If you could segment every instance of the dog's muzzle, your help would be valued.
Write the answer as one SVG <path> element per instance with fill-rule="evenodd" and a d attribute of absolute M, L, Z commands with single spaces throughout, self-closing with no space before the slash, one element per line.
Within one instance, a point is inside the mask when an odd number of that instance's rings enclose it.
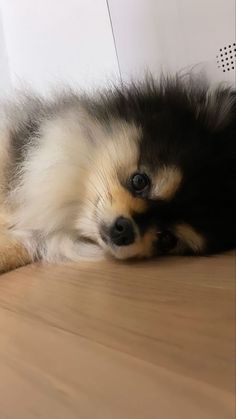
<path fill-rule="evenodd" d="M 135 232 L 133 224 L 131 220 L 120 215 L 110 227 L 104 226 L 102 227 L 101 232 L 101 236 L 103 240 L 117 246 L 127 246 L 133 244 L 135 240 Z"/>

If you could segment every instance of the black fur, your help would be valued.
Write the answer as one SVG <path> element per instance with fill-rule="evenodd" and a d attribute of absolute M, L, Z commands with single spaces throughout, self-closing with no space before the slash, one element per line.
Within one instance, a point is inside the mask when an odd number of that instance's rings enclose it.
<path fill-rule="evenodd" d="M 16 160 L 21 161 L 25 146 L 31 141 L 37 139 L 37 132 L 42 118 L 47 118 L 70 107 L 78 109 L 81 105 L 86 108 L 91 117 L 97 119 L 109 129 L 110 123 L 116 119 L 131 122 L 139 126 L 142 134 L 139 162 L 140 166 L 148 167 L 151 173 L 158 172 L 160 167 L 170 165 L 179 167 L 183 174 L 183 180 L 179 189 L 171 202 L 149 202 L 149 213 L 143 217 L 133 214 L 143 233 L 151 222 L 168 228 L 179 223 L 188 223 L 203 235 L 207 242 L 206 252 L 216 252 L 234 248 L 236 244 L 236 225 L 235 221 L 236 205 L 236 92 L 227 87 L 219 87 L 214 93 L 210 93 L 208 85 L 178 78 L 172 79 L 162 79 L 158 84 L 151 79 L 144 83 L 134 84 L 128 87 L 116 88 L 101 94 L 92 99 L 72 92 L 56 96 L 55 100 L 47 102 L 40 98 L 26 101 L 25 120 L 12 131 L 12 145 Z M 28 105 L 30 112 L 26 111 Z"/>
<path fill-rule="evenodd" d="M 140 165 L 144 165 L 154 172 L 164 165 L 173 165 L 179 167 L 183 173 L 183 181 L 175 197 L 168 203 L 156 203 L 150 207 L 149 213 L 144 217 L 134 216 L 139 225 L 142 232 L 155 219 L 157 224 L 163 224 L 168 227 L 182 222 L 190 224 L 206 238 L 207 244 L 206 252 L 216 252 L 234 248 L 236 243 L 236 93 L 231 88 L 220 86 L 214 93 L 210 93 L 208 85 L 177 79 L 166 79 L 156 84 L 153 80 L 126 88 L 113 90 L 101 96 L 99 101 L 88 102 L 87 106 L 92 115 L 108 124 L 111 117 L 135 123 L 141 128 L 142 136 L 140 155 Z"/>

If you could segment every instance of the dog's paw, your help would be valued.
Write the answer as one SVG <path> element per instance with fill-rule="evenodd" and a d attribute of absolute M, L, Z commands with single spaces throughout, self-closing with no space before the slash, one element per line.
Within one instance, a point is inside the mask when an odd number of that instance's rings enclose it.
<path fill-rule="evenodd" d="M 7 231 L 2 233 L 0 230 L 0 273 L 6 272 L 17 268 L 18 267 L 23 266 L 31 262 L 30 256 L 25 247 L 18 241 L 14 238 L 9 235 Z"/>

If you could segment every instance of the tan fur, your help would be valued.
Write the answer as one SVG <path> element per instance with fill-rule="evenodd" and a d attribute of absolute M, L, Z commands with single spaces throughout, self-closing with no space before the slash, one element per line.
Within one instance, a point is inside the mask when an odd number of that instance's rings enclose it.
<path fill-rule="evenodd" d="M 154 229 L 149 229 L 151 230 L 147 231 L 141 239 L 139 239 L 134 243 L 133 248 L 134 255 L 138 257 L 142 257 L 146 258 L 147 257 L 151 257 L 153 254 L 153 244 L 156 239 L 156 230 Z"/>
<path fill-rule="evenodd" d="M 4 198 L 4 192 L 6 184 L 5 175 L 6 170 L 9 163 L 9 135 L 7 131 L 7 130 L 0 126 L 0 131 L 1 129 L 0 136 L 0 204 Z"/>
<path fill-rule="evenodd" d="M 0 232 L 0 273 L 8 271 L 24 265 L 31 262 L 32 260 L 29 254 L 22 244 L 14 239 L 10 237 L 8 233 Z"/>
<path fill-rule="evenodd" d="M 181 224 L 175 227 L 175 231 L 181 242 L 180 246 L 188 247 L 194 251 L 194 252 L 199 253 L 203 251 L 205 246 L 205 241 L 203 236 L 195 230 L 190 225 L 186 224 Z"/>
<path fill-rule="evenodd" d="M 156 239 L 156 233 L 155 229 L 151 229 L 145 233 L 141 238 L 137 231 L 137 236 L 135 241 L 132 245 L 126 246 L 116 246 L 112 247 L 108 246 L 101 241 L 101 239 L 98 239 L 99 244 L 109 253 L 113 254 L 116 258 L 120 259 L 137 258 L 147 258 L 153 256 L 153 244 Z"/>
<path fill-rule="evenodd" d="M 23 244 L 19 241 L 12 235 L 8 229 L 8 218 L 6 213 L 0 212 L 0 273 L 5 272 L 26 264 L 30 262 L 31 260 L 30 256 Z"/>
<path fill-rule="evenodd" d="M 6 196 L 6 173 L 8 169 L 8 165 L 10 164 L 9 145 L 9 137 L 6 130 L 2 129 L 2 135 L 0 139 L 0 273 L 6 272 L 8 271 L 24 265 L 32 261 L 32 259 L 29 254 L 27 250 L 21 241 L 15 237 L 13 231 L 12 234 L 10 230 L 11 220 L 11 215 L 9 210 L 4 203 Z"/>
<path fill-rule="evenodd" d="M 147 210 L 147 205 L 146 201 L 140 198 L 133 197 L 129 192 L 122 187 L 120 186 L 114 186 L 114 188 L 111 187 L 110 192 L 111 192 L 112 200 L 112 202 L 111 207 L 115 217 L 121 215 L 125 216 L 129 216 L 134 212 L 140 213 L 145 212 L 146 208 Z"/>
<path fill-rule="evenodd" d="M 153 178 L 154 187 L 152 191 L 152 199 L 159 198 L 166 200 L 170 200 L 174 196 L 180 185 L 182 180 L 182 174 L 179 168 L 170 166 L 164 166 L 166 167 L 162 167 L 158 170 L 157 175 Z"/>

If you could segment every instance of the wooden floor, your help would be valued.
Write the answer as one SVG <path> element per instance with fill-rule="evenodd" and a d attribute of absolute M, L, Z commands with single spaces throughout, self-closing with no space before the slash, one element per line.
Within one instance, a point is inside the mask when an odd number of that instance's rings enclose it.
<path fill-rule="evenodd" d="M 0 419 L 147 419 L 235 419 L 235 254 L 210 258 L 175 258 L 150 262 L 127 264 L 108 262 L 62 266 L 29 266 L 0 277 Z"/>

